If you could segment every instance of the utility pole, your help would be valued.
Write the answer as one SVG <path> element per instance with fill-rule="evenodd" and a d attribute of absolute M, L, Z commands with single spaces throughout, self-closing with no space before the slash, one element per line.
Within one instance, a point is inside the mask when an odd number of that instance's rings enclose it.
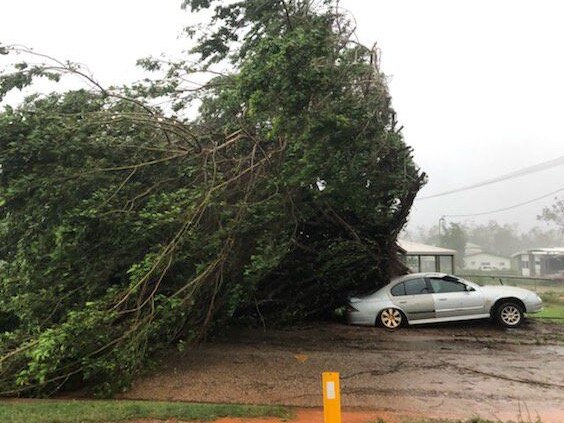
<path fill-rule="evenodd" d="M 445 221 L 445 217 L 444 215 L 440 217 L 438 223 L 438 246 L 442 245 L 441 244 L 441 227 L 444 223 Z"/>

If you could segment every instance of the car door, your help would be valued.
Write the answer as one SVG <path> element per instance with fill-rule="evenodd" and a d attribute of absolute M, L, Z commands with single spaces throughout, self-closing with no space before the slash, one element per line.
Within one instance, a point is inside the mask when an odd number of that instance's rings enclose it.
<path fill-rule="evenodd" d="M 469 291 L 466 284 L 454 277 L 447 276 L 442 278 L 434 277 L 429 278 L 429 282 L 433 291 L 432 295 L 437 318 L 446 317 L 455 317 L 470 316 L 484 313 L 485 306 L 483 294 L 471 286 Z"/>
<path fill-rule="evenodd" d="M 391 289 L 392 299 L 395 305 L 403 310 L 406 314 L 409 321 L 434 318 L 435 316 L 434 302 L 430 287 L 425 278 L 419 277 L 403 281 Z"/>

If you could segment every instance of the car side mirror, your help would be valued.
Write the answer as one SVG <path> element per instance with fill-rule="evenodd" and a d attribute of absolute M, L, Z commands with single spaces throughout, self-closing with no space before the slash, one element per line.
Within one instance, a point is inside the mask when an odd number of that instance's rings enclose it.
<path fill-rule="evenodd" d="M 466 291 L 469 292 L 475 291 L 475 288 L 471 287 L 473 286 L 466 285 Z"/>

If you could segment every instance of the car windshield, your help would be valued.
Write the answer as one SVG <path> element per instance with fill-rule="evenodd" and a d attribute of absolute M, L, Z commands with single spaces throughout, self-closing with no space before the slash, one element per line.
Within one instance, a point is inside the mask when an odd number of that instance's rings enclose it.
<path fill-rule="evenodd" d="M 476 283 L 456 276 L 451 275 L 447 275 L 442 279 L 446 280 L 459 282 L 473 287 L 479 286 L 480 285 Z"/>

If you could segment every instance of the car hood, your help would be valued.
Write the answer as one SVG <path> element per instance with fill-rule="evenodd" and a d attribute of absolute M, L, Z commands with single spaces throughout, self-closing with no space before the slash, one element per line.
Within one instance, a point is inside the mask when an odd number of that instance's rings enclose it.
<path fill-rule="evenodd" d="M 493 297 L 501 295 L 504 296 L 514 296 L 518 298 L 522 298 L 534 294 L 532 291 L 522 288 L 510 286 L 500 285 L 486 285 L 479 288 L 485 295 Z"/>

